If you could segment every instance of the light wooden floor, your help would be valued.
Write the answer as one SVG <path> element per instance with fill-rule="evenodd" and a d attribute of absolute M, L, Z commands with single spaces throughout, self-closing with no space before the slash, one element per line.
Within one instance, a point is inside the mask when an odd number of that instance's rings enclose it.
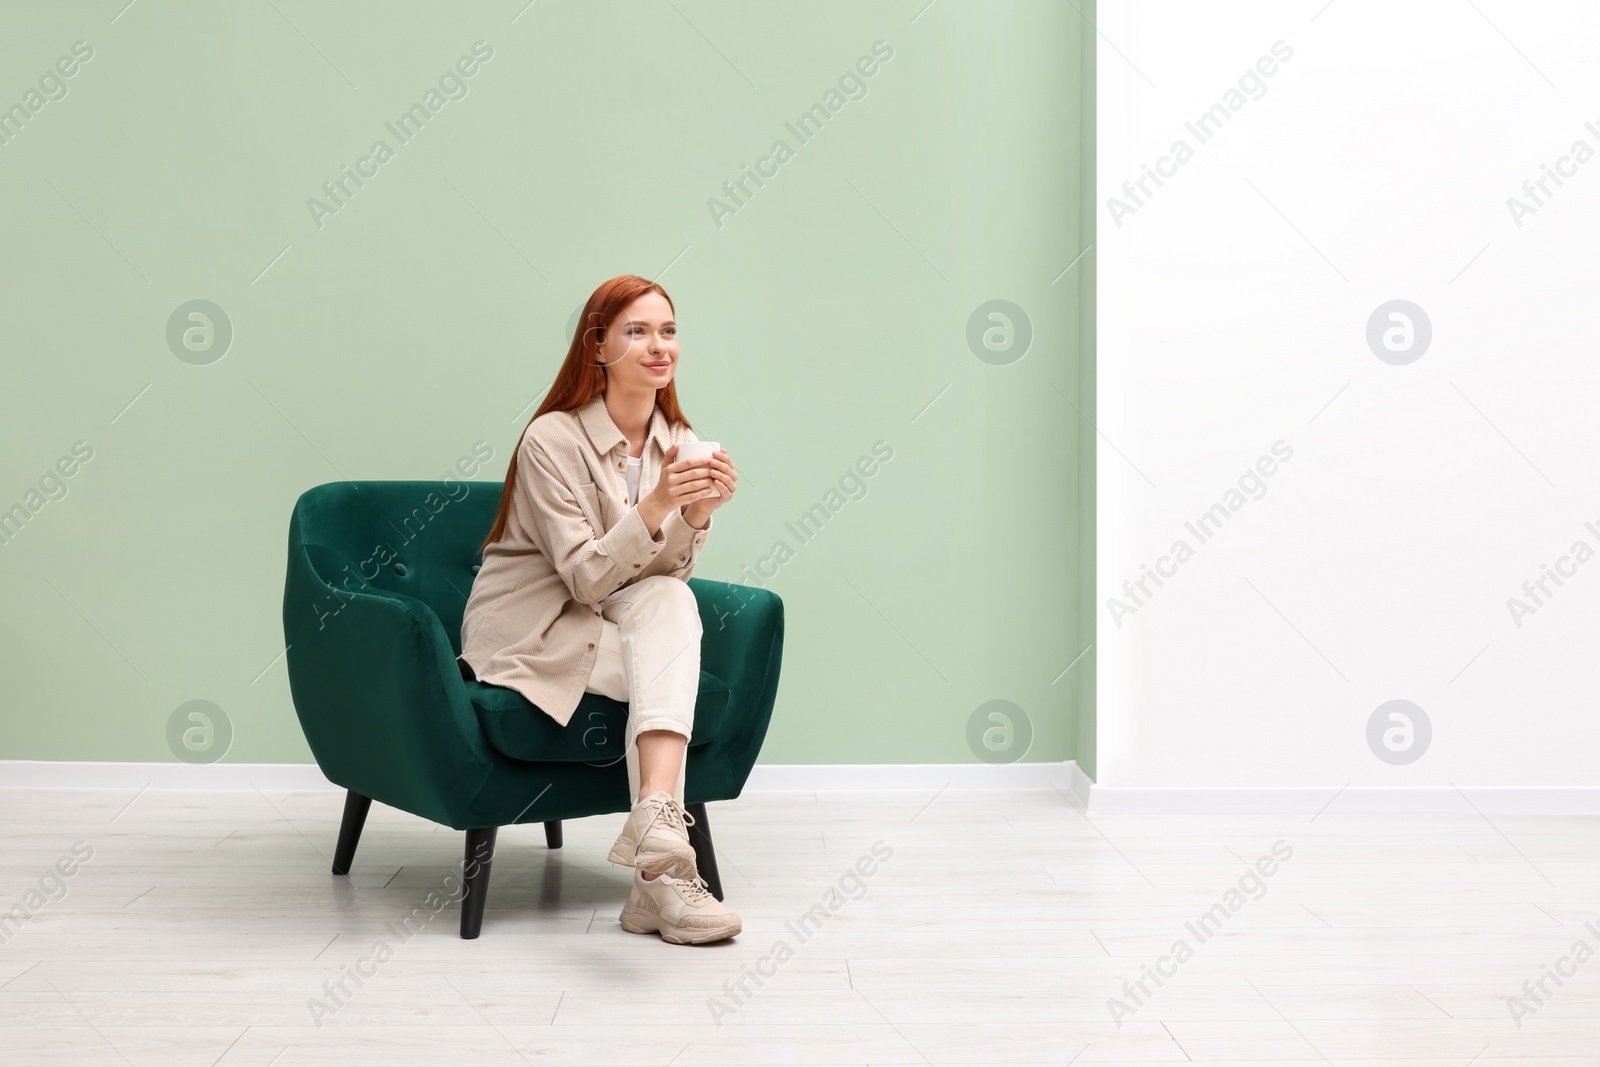
<path fill-rule="evenodd" d="M 502 830 L 482 939 L 461 942 L 453 903 L 405 941 L 386 926 L 425 904 L 460 859 L 463 836 L 375 804 L 350 880 L 328 872 L 342 800 L 337 793 L 0 791 L 0 912 L 17 905 L 79 838 L 94 855 L 0 950 L 0 1062 L 9 1065 L 352 1065 L 1097 1063 L 1423 1065 L 1600 1063 L 1600 959 L 1585 959 L 1518 1027 L 1507 1002 L 1581 941 L 1600 951 L 1600 860 L 1597 818 L 1359 815 L 1280 816 L 1085 816 L 1056 791 L 753 795 L 710 807 L 729 903 L 744 916 L 744 934 L 719 946 L 683 947 L 623 932 L 616 923 L 629 873 L 603 861 L 620 816 L 568 823 L 565 849 L 548 853 L 538 825 Z M 786 929 L 881 839 L 893 855 L 804 943 Z M 1185 924 L 1214 906 L 1279 839 L 1293 854 L 1203 943 Z M 307 1003 L 384 937 L 394 952 L 319 1028 Z M 782 937 L 793 951 L 733 1012 L 715 1022 L 707 1002 L 761 960 Z M 1192 953 L 1136 1003 L 1121 987 L 1183 939 Z M 1107 1006 L 1112 996 L 1137 1009 L 1116 1025 Z"/>

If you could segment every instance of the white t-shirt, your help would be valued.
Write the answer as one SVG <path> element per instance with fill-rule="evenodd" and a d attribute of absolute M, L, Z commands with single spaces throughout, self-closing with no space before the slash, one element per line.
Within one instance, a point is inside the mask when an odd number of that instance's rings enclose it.
<path fill-rule="evenodd" d="M 627 455 L 625 472 L 628 498 L 630 506 L 638 504 L 638 489 L 642 466 L 642 459 Z"/>

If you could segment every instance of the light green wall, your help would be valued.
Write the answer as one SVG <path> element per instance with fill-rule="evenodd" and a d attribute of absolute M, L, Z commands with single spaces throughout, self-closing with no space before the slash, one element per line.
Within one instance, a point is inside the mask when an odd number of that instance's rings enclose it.
<path fill-rule="evenodd" d="M 1092 28 L 1056 0 L 751 3 L 484 3 L 140 3 L 94 2 L 0 8 L 0 107 L 19 101 L 81 39 L 94 53 L 0 150 L 5 389 L 0 510 L 26 501 L 49 467 L 82 440 L 94 454 L 0 551 L 1 759 L 169 760 L 168 717 L 190 699 L 217 703 L 234 725 L 228 762 L 309 762 L 286 682 L 280 612 L 287 516 L 298 493 L 325 480 L 439 477 L 483 440 L 495 456 L 478 478 L 499 479 L 517 435 L 564 353 L 569 321 L 594 285 L 620 272 L 659 278 L 675 299 L 682 333 L 680 398 L 700 437 L 723 441 L 743 474 L 738 501 L 723 511 L 696 575 L 733 581 L 783 539 L 796 551 L 769 582 L 787 604 L 784 677 L 763 762 L 969 762 L 968 717 L 985 700 L 1015 701 L 1035 729 L 1028 761 L 1092 757 L 1093 653 L 1055 680 L 1092 637 L 1093 435 L 1062 394 L 1092 417 L 1092 252 L 1061 273 L 1092 238 Z M 1033 326 L 1031 349 L 1009 366 L 980 361 L 965 339 L 972 311 L 993 298 L 1020 304 Z M 235 331 L 226 356 L 205 366 L 180 360 L 167 345 L 168 317 L 195 298 L 220 305 Z M 480 39 L 494 52 L 407 145 L 385 129 Z M 809 544 L 786 529 L 881 440 L 894 454 Z M 894 53 L 807 144 L 787 128 L 881 39 Z M 319 229 L 306 202 L 381 137 L 395 154 Z M 736 213 L 716 222 L 706 203 L 782 139 L 794 154 Z"/>

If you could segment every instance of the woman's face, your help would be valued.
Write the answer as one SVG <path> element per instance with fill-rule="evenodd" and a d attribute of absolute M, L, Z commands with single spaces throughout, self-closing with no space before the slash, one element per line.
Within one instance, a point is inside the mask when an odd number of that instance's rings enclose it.
<path fill-rule="evenodd" d="M 671 306 L 659 293 L 647 292 L 629 304 L 607 329 L 605 339 L 599 348 L 599 360 L 606 365 L 608 385 L 617 385 L 625 389 L 654 390 L 662 388 L 671 382 L 679 355 L 676 329 Z"/>

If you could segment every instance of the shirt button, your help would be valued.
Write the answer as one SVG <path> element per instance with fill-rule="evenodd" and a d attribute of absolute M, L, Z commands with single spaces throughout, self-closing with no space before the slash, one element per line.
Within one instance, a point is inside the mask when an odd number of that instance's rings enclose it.
<path fill-rule="evenodd" d="M 679 554 L 681 555 L 678 557 L 680 561 L 685 561 L 686 557 L 687 556 Z"/>
<path fill-rule="evenodd" d="M 635 569 L 639 569 L 641 565 L 638 563 L 634 563 L 633 566 Z"/>
<path fill-rule="evenodd" d="M 619 462 L 618 465 L 619 469 L 624 469 L 625 467 L 625 462 Z"/>
<path fill-rule="evenodd" d="M 592 642 L 587 645 L 587 650 L 594 650 L 595 646 Z"/>

